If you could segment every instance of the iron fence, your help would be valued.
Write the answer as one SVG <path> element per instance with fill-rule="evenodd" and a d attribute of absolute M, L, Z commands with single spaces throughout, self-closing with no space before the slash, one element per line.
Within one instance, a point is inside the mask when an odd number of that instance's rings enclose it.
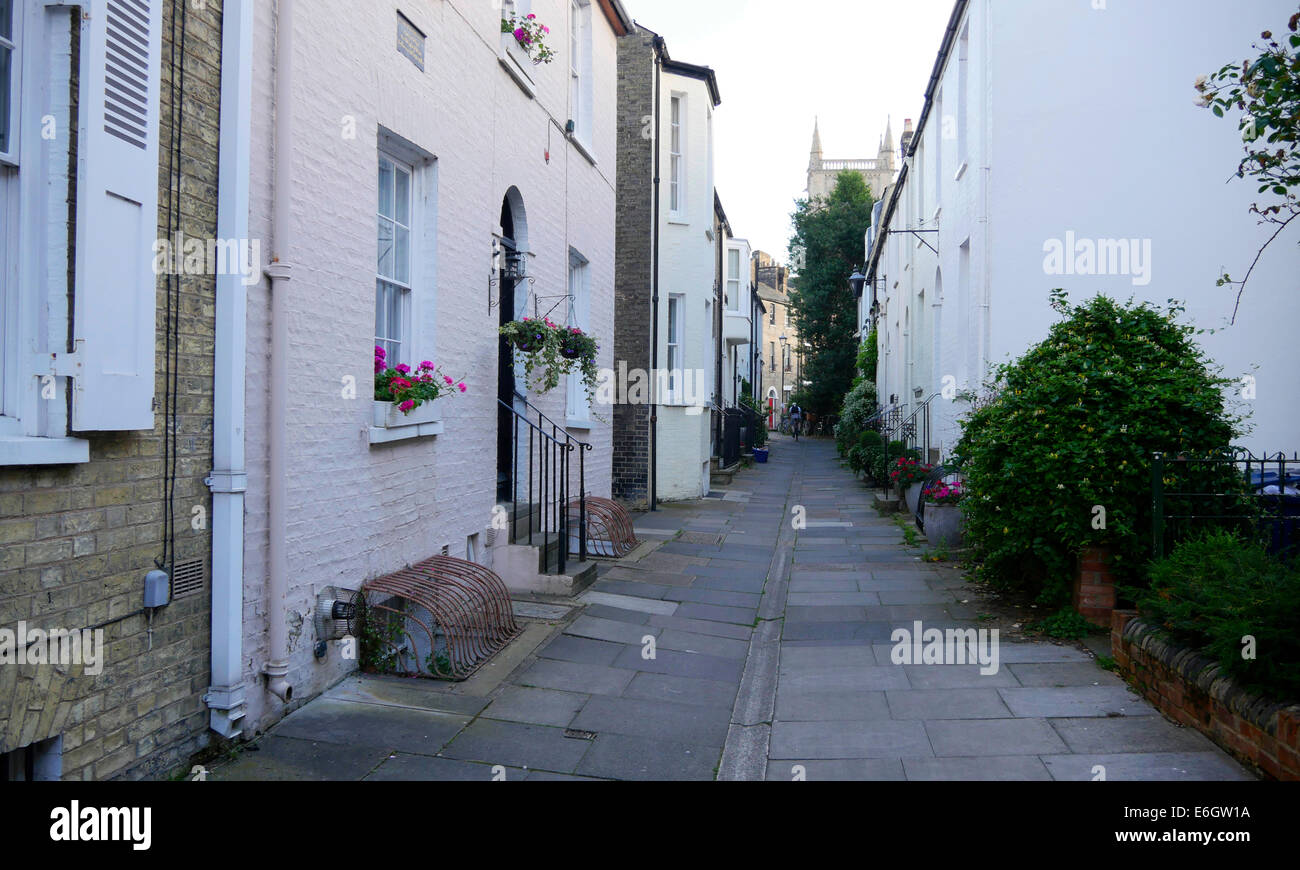
<path fill-rule="evenodd" d="M 1159 559 L 1177 543 L 1202 530 L 1209 528 L 1225 528 L 1262 542 L 1274 556 L 1290 559 L 1300 550 L 1300 455 L 1280 453 L 1258 457 L 1239 447 L 1225 453 L 1192 457 L 1154 452 L 1151 473 L 1152 555 Z"/>

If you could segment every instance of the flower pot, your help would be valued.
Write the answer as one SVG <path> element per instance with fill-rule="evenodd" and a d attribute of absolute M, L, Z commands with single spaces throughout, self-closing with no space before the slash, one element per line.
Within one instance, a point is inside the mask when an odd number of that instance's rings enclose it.
<path fill-rule="evenodd" d="M 389 428 L 435 422 L 440 421 L 439 401 L 425 402 L 408 414 L 401 411 L 395 402 L 383 402 L 375 400 L 373 404 L 373 425 L 380 428 Z"/>
<path fill-rule="evenodd" d="M 768 450 L 765 448 L 755 448 L 753 452 L 754 458 L 757 463 L 767 463 L 768 459 Z"/>
<path fill-rule="evenodd" d="M 918 506 L 922 485 L 920 482 L 909 484 L 904 490 L 904 498 L 909 514 L 915 515 Z"/>
<path fill-rule="evenodd" d="M 924 513 L 925 536 L 933 546 L 955 549 L 961 547 L 964 528 L 964 516 L 957 504 L 927 504 Z"/>

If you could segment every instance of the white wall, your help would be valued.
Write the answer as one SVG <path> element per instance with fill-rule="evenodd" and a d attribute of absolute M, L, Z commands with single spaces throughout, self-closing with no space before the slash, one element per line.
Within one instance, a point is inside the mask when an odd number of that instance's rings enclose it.
<path fill-rule="evenodd" d="M 1300 421 L 1289 342 L 1279 329 L 1300 314 L 1293 278 L 1300 270 L 1295 234 L 1279 239 L 1261 259 L 1243 298 L 1236 325 L 1226 329 L 1236 292 L 1214 286 L 1224 268 L 1239 279 L 1269 233 L 1246 210 L 1257 197 L 1249 181 L 1228 181 L 1243 153 L 1235 123 L 1195 106 L 1194 78 L 1245 54 L 1262 29 L 1283 27 L 1294 6 L 1284 0 L 1256 0 L 1227 14 L 1212 0 L 1093 4 L 974 0 L 965 18 L 970 28 L 968 69 L 970 109 L 965 173 L 958 180 L 959 48 L 955 45 L 942 77 L 943 111 L 933 111 L 922 130 L 892 227 L 937 227 L 937 257 L 912 236 L 890 235 L 879 272 L 886 277 L 887 328 L 882 330 L 881 395 L 910 399 L 917 384 L 928 395 L 941 390 L 944 375 L 974 386 L 990 365 L 1011 359 L 1045 336 L 1056 316 L 1047 303 L 1050 289 L 1064 286 L 1076 303 L 1102 291 L 1121 300 L 1186 300 L 1190 321 L 1217 332 L 1200 336 L 1205 347 L 1230 377 L 1256 375 L 1258 398 L 1241 409 L 1250 412 L 1256 432 L 1239 441 L 1257 451 L 1296 450 Z M 1149 281 L 1138 275 L 1056 275 L 1044 270 L 1044 244 L 1073 230 L 1078 239 L 1149 239 L 1151 254 Z M 958 433 L 956 419 L 965 406 L 937 399 L 936 427 L 945 453 Z M 909 376 L 902 333 L 910 313 L 911 340 L 919 343 Z M 969 280 L 963 277 L 962 244 L 969 243 Z M 942 280 L 943 304 L 935 306 L 938 277 Z"/>
<path fill-rule="evenodd" d="M 713 300 L 716 265 L 716 244 L 708 238 L 714 219 L 714 196 L 708 116 L 714 110 L 707 82 L 696 78 L 665 72 L 662 77 L 661 108 L 661 227 L 659 333 L 660 339 L 659 360 L 661 368 L 667 368 L 668 302 L 670 294 L 683 294 L 685 307 L 684 366 L 689 369 L 694 395 L 695 407 L 669 402 L 659 406 L 657 430 L 657 496 L 665 500 L 696 498 L 707 492 L 707 470 L 711 452 L 708 405 L 715 362 L 712 326 L 706 317 L 706 303 Z M 670 212 L 670 147 L 671 100 L 674 94 L 685 96 L 685 197 L 680 217 Z"/>
<path fill-rule="evenodd" d="M 498 63 L 498 12 L 479 1 L 403 3 L 402 12 L 427 35 L 424 73 L 395 50 L 396 4 L 319 0 L 299 14 L 295 33 L 293 275 L 289 290 L 291 360 L 283 370 L 268 370 L 269 300 L 266 282 L 249 289 L 248 496 L 245 592 L 245 681 L 253 688 L 266 657 L 267 455 L 266 385 L 270 377 L 293 377 L 289 418 L 288 603 L 295 698 L 307 698 L 353 666 L 332 650 L 324 664 L 315 662 L 310 614 L 316 593 L 327 584 L 355 588 L 362 582 L 437 553 L 443 545 L 464 558 L 467 537 L 488 527 L 495 498 L 495 462 L 483 459 L 496 430 L 497 311 L 488 311 L 492 240 L 507 189 L 518 187 L 526 208 L 534 292 L 541 296 L 566 293 L 570 246 L 591 261 L 591 332 L 601 340 L 600 366 L 612 366 L 616 75 L 614 34 L 597 8 L 594 17 L 594 165 L 566 142 L 562 129 L 568 117 L 568 0 L 533 0 L 532 10 L 551 27 L 556 62 L 529 69 L 537 83 L 537 99 L 528 97 Z M 444 434 L 382 446 L 369 445 L 376 252 L 375 228 L 377 132 L 384 126 L 436 156 L 436 273 L 420 290 L 433 313 L 416 339 L 416 360 L 429 358 L 468 383 L 469 392 L 447 400 Z M 274 20 L 271 4 L 259 4 L 255 53 L 251 232 L 270 238 Z M 593 431 L 576 433 L 596 444 L 587 457 L 587 486 L 592 493 L 609 496 L 611 450 L 609 425 L 598 424 Z M 248 729 L 279 715 L 282 708 L 262 691 L 249 690 Z M 552 419 L 564 420 L 564 384 L 538 401 Z M 358 399 L 341 399 L 343 377 L 356 377 Z M 356 138 L 344 136 L 352 119 Z"/>

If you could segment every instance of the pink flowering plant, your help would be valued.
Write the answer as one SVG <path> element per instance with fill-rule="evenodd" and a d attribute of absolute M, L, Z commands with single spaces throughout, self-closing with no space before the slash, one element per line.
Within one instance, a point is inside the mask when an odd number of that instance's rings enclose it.
<path fill-rule="evenodd" d="M 522 16 L 512 13 L 507 17 L 501 17 L 501 32 L 512 36 L 521 49 L 531 58 L 534 64 L 549 63 L 553 60 L 555 53 L 545 42 L 545 37 L 549 36 L 550 28 L 538 21 L 534 13 Z"/>
<path fill-rule="evenodd" d="M 389 365 L 386 352 L 381 346 L 374 346 L 375 383 L 374 400 L 394 403 L 406 415 L 427 402 L 432 402 L 444 394 L 468 392 L 465 383 L 446 375 L 431 361 L 423 361 L 415 368 L 405 364 Z"/>
<path fill-rule="evenodd" d="M 954 505 L 960 502 L 966 493 L 961 480 L 947 481 L 941 480 L 926 487 L 925 494 L 930 503 L 944 505 Z"/>
<path fill-rule="evenodd" d="M 907 456 L 902 456 L 897 459 L 889 474 L 891 481 L 901 489 L 922 481 L 934 467 Z"/>
<path fill-rule="evenodd" d="M 597 340 L 579 328 L 561 326 L 545 318 L 540 320 L 526 317 L 500 327 L 500 332 L 522 356 L 529 384 L 543 393 L 558 387 L 560 375 L 580 373 L 589 401 L 593 400 L 599 374 L 596 360 L 599 349 Z"/>

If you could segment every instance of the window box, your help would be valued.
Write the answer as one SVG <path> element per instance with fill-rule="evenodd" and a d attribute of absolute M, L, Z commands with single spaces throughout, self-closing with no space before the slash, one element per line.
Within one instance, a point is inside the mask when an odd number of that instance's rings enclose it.
<path fill-rule="evenodd" d="M 385 443 L 414 438 L 441 435 L 443 430 L 441 399 L 424 404 L 405 415 L 393 402 L 372 401 L 372 423 L 369 434 L 371 444 Z"/>
<path fill-rule="evenodd" d="M 535 98 L 536 92 L 536 86 L 534 80 L 527 71 L 524 61 L 519 58 L 528 59 L 512 35 L 502 33 L 500 42 L 499 62 L 506 71 L 525 94 L 530 98 Z M 530 60 L 527 65 L 532 65 Z"/>

